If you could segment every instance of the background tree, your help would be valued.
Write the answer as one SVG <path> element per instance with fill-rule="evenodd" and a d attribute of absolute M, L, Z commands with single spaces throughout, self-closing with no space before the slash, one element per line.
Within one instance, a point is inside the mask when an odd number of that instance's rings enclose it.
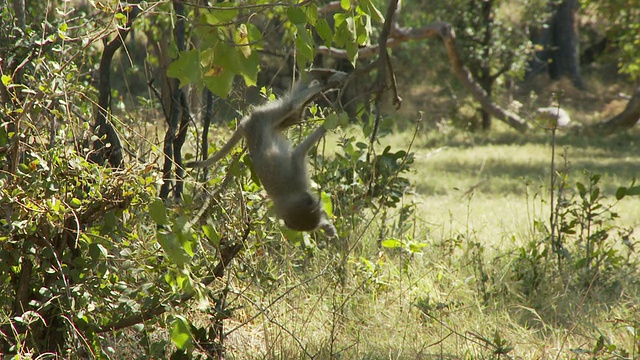
<path fill-rule="evenodd" d="M 640 31 L 640 1 L 636 0 L 626 1 L 615 1 L 594 0 L 582 2 L 589 11 L 594 11 L 598 17 L 606 20 L 598 24 L 598 29 L 601 37 L 600 42 L 602 42 L 602 38 L 607 40 L 603 43 L 607 46 L 600 48 L 603 50 L 617 50 L 615 53 L 617 57 L 617 64 L 621 72 L 628 75 L 637 80 L 640 76 L 640 49 L 638 46 L 638 35 Z M 603 51 L 599 54 L 606 57 L 606 55 Z"/>
<path fill-rule="evenodd" d="M 491 126 L 491 117 L 497 117 L 519 130 L 526 129 L 524 122 L 518 115 L 499 106 L 498 103 L 508 90 L 506 86 L 523 77 L 532 49 L 531 43 L 527 38 L 524 24 L 541 24 L 545 13 L 543 1 L 527 1 L 516 5 L 498 1 L 468 1 L 464 0 L 446 4 L 438 2 L 430 4 L 407 4 L 403 10 L 403 21 L 410 25 L 403 33 L 417 33 L 420 28 L 424 30 L 445 20 L 452 25 L 454 37 L 444 36 L 447 58 L 431 65 L 440 68 L 450 67 L 467 93 L 472 95 L 478 104 L 471 104 L 481 115 L 481 121 L 469 120 L 469 116 L 461 113 L 456 114 L 455 118 L 461 118 L 460 126 L 474 128 L 479 125 L 487 131 Z M 456 98 L 456 111 L 464 111 L 466 106 L 463 94 L 460 99 Z M 419 11 L 419 6 L 428 6 L 434 10 L 426 14 Z M 431 52 L 438 54 L 438 48 L 433 48 Z M 470 79 L 464 72 L 469 71 Z M 442 81 L 448 81 L 444 75 Z"/>
<path fill-rule="evenodd" d="M 498 13 L 505 3 L 501 1 L 490 0 L 488 1 L 469 1 L 456 7 L 457 11 L 453 23 L 457 31 L 458 46 L 463 49 L 462 56 L 474 77 L 488 96 L 492 97 L 494 87 L 497 80 L 501 78 L 501 84 L 505 84 L 512 78 L 521 78 L 524 72 L 524 66 L 531 53 L 531 45 L 524 32 L 517 27 L 509 16 L 516 17 L 520 15 L 519 21 L 523 20 L 525 14 L 533 18 L 525 20 L 528 21 L 535 20 L 537 17 L 532 8 L 513 9 L 520 14 L 512 13 L 508 15 Z M 491 129 L 491 114 L 480 107 L 481 117 L 481 126 L 484 131 Z M 533 2 L 529 6 L 533 7 L 537 3 Z"/>

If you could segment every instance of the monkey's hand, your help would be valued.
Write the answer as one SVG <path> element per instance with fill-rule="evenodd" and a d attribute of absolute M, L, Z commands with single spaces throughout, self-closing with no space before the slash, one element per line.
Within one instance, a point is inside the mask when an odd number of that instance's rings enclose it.
<path fill-rule="evenodd" d="M 335 227 L 331 222 L 327 221 L 320 225 L 320 229 L 324 230 L 325 234 L 330 238 L 336 238 L 338 237 L 338 233 L 336 228 Z"/>

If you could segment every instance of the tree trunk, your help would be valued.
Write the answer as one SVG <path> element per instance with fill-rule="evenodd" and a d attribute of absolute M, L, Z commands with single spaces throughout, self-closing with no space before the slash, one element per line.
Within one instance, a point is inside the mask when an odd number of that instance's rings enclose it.
<path fill-rule="evenodd" d="M 107 160 L 113 169 L 121 166 L 123 159 L 121 142 L 114 127 L 109 119 L 110 112 L 111 92 L 111 84 L 110 80 L 111 72 L 111 63 L 115 53 L 124 43 L 134 21 L 140 11 L 137 6 L 133 6 L 128 13 L 127 26 L 119 29 L 117 34 L 110 42 L 105 44 L 99 66 L 98 103 L 93 128 L 93 132 L 98 135 L 98 139 L 93 142 L 93 146 L 94 150 L 90 157 L 92 161 L 99 164 L 103 164 Z"/>
<path fill-rule="evenodd" d="M 529 63 L 528 78 L 536 75 L 546 69 L 552 80 L 558 80 L 564 76 L 568 77 L 577 88 L 582 89 L 587 88 L 580 72 L 580 58 L 578 32 L 576 17 L 579 6 L 578 0 L 565 0 L 558 5 L 552 5 L 555 12 L 546 27 L 535 28 L 531 29 L 531 40 L 534 44 L 541 45 L 542 50 L 535 51 L 534 57 Z"/>
<path fill-rule="evenodd" d="M 531 78 L 545 71 L 548 71 L 550 56 L 550 50 L 552 46 L 552 33 L 550 27 L 534 27 L 530 29 L 530 39 L 533 44 L 540 45 L 534 53 L 533 57 L 529 62 L 526 78 Z"/>
<path fill-rule="evenodd" d="M 577 88 L 584 89 L 585 85 L 580 73 L 578 29 L 577 24 L 576 17 L 579 6 L 578 0 L 565 0 L 559 6 L 553 20 L 553 36 L 556 47 L 552 51 L 552 62 L 550 68 L 550 74 L 554 80 L 551 70 L 561 76 L 568 76 Z"/>

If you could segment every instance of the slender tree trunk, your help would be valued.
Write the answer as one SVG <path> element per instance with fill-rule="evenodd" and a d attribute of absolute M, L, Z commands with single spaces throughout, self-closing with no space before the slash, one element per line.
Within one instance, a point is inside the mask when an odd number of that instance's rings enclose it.
<path fill-rule="evenodd" d="M 26 28 L 26 7 L 25 0 L 13 0 L 13 5 L 16 18 L 16 25 L 24 32 Z"/>
<path fill-rule="evenodd" d="M 484 58 L 481 65 L 479 81 L 480 84 L 491 99 L 492 93 L 493 80 L 491 73 L 491 42 L 493 34 L 493 27 L 494 25 L 492 9 L 494 0 L 488 0 L 483 2 L 482 7 L 482 20 L 484 24 L 484 36 L 483 40 L 484 50 Z M 491 115 L 485 109 L 481 109 L 482 119 L 482 129 L 487 132 L 491 127 Z"/>
<path fill-rule="evenodd" d="M 213 94 L 209 89 L 205 89 L 203 93 L 204 100 L 205 106 L 205 111 L 204 115 L 202 119 L 203 126 L 202 133 L 202 141 L 201 146 L 202 160 L 206 160 L 208 156 L 208 137 L 211 121 L 213 117 L 213 105 L 214 99 Z M 207 180 L 208 174 L 208 168 L 204 167 L 202 177 L 203 182 Z"/>
<path fill-rule="evenodd" d="M 163 150 L 164 155 L 163 174 L 163 183 L 160 190 L 159 197 L 164 200 L 167 200 L 174 183 L 172 172 L 174 165 L 176 166 L 177 181 L 174 189 L 174 198 L 180 198 L 183 184 L 182 179 L 183 175 L 181 149 L 184 142 L 189 121 L 188 104 L 184 90 L 180 88 L 178 79 L 171 79 L 170 83 L 171 99 L 171 111 L 167 120 L 168 128 L 165 134 Z M 185 51 L 185 35 L 186 31 L 184 3 L 178 0 L 174 0 L 173 5 L 177 18 L 174 30 L 174 35 L 177 47 L 179 51 Z"/>

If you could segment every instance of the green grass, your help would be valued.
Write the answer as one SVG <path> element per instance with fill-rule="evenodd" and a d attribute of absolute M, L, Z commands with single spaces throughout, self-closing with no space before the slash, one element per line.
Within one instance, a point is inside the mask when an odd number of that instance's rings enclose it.
<path fill-rule="evenodd" d="M 390 249 L 380 250 L 371 244 L 378 236 L 382 222 L 379 214 L 373 214 L 374 225 L 346 239 L 351 248 L 345 263 L 332 248 L 304 253 L 300 248 L 290 247 L 279 255 L 287 259 L 305 259 L 283 268 L 274 263 L 269 266 L 279 277 L 279 287 L 271 290 L 243 286 L 245 297 L 259 298 L 263 307 L 237 299 L 245 308 L 237 310 L 229 328 L 253 315 L 262 314 L 230 335 L 227 341 L 230 358 L 246 359 L 333 358 L 358 359 L 496 359 L 501 358 L 550 359 L 617 358 L 637 357 L 640 342 L 633 332 L 640 330 L 638 268 L 626 266 L 593 281 L 578 286 L 581 273 L 565 267 L 560 274 L 552 265 L 555 258 L 536 264 L 538 286 L 532 286 L 535 259 L 528 244 L 543 239 L 544 235 L 533 221 L 549 226 L 549 195 L 551 148 L 550 135 L 539 130 L 525 135 L 499 130 L 487 136 L 453 133 L 426 132 L 419 134 L 413 146 L 416 158 L 410 177 L 414 188 L 407 198 L 416 204 L 410 241 L 427 244 L 422 251 L 413 255 Z M 612 225 L 640 230 L 640 197 L 629 197 L 615 204 L 615 190 L 632 182 L 640 167 L 640 156 L 636 150 L 637 133 L 604 138 L 559 133 L 556 151 L 559 156 L 567 148 L 568 186 L 574 189 L 576 181 L 587 182 L 585 172 L 602 174 L 602 190 L 620 216 Z M 409 129 L 384 138 L 382 145 L 392 144 L 395 149 L 406 148 L 412 135 Z M 609 350 L 589 355 L 602 336 Z M 565 169 L 565 163 L 561 156 L 556 157 L 556 169 Z M 629 264 L 637 264 L 637 255 L 630 252 Z M 386 225 L 398 215 L 392 211 L 387 216 Z M 618 241 L 615 228 L 610 231 L 611 241 Z"/>

